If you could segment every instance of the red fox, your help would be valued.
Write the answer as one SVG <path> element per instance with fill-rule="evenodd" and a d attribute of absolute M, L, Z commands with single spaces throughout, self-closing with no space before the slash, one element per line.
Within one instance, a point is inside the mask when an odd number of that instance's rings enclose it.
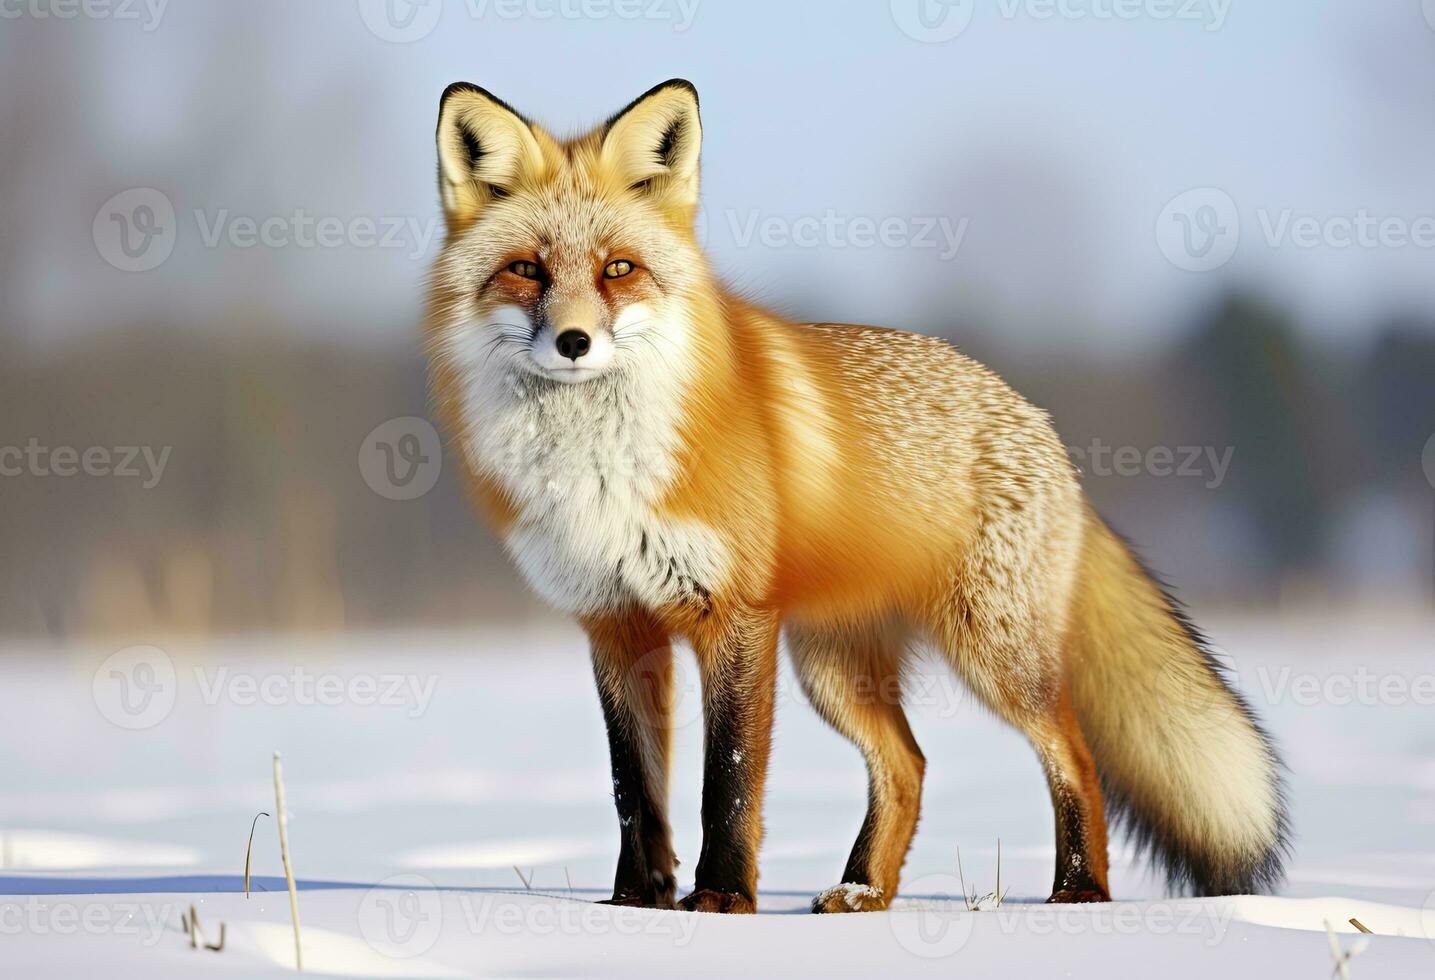
<path fill-rule="evenodd" d="M 685 640 L 697 654 L 704 706 L 703 843 L 683 910 L 753 912 L 781 632 L 804 690 L 822 717 L 863 752 L 869 773 L 868 811 L 839 883 L 813 899 L 814 912 L 883 910 L 892 901 L 917 823 L 925 762 L 896 695 L 912 643 L 935 645 L 978 699 L 1028 738 L 1043 764 L 1056 816 L 1054 902 L 1108 901 L 1108 811 L 1179 887 L 1201 894 L 1249 893 L 1277 884 L 1288 845 L 1281 765 L 1273 745 L 1173 600 L 1089 506 L 1050 420 L 990 371 L 937 339 L 868 326 L 789 323 L 733 294 L 716 281 L 694 236 L 702 129 L 695 87 L 677 79 L 656 86 L 583 137 L 563 142 L 474 84 L 451 84 L 440 101 L 436 148 L 447 237 L 432 274 L 426 331 L 436 412 L 462 456 L 469 489 L 530 586 L 585 629 L 607 729 L 621 844 L 611 903 L 672 908 L 676 862 L 667 814 L 672 642 Z"/>

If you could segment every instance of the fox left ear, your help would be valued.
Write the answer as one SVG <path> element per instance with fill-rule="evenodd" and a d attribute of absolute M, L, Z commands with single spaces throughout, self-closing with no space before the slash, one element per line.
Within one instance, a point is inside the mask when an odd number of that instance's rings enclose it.
<path fill-rule="evenodd" d="M 455 233 L 470 225 L 491 202 L 509 194 L 521 180 L 542 170 L 544 155 L 530 123 L 504 102 L 483 89 L 468 83 L 455 83 L 446 89 L 441 99 L 437 135 L 440 194 L 450 232 Z"/>
<path fill-rule="evenodd" d="M 691 209 L 698 201 L 701 128 L 697 91 L 691 83 L 682 79 L 673 79 L 655 86 L 611 118 L 603 128 L 602 155 L 605 165 L 629 186 L 654 195 L 667 204 Z"/>

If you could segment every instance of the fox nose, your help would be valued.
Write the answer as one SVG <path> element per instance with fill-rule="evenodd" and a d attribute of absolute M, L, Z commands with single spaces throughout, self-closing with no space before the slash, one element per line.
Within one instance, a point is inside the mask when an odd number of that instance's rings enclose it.
<path fill-rule="evenodd" d="M 589 351 L 591 344 L 590 336 L 584 331 L 577 329 L 568 329 L 559 334 L 556 340 L 556 347 L 561 356 L 569 359 L 575 362 Z"/>

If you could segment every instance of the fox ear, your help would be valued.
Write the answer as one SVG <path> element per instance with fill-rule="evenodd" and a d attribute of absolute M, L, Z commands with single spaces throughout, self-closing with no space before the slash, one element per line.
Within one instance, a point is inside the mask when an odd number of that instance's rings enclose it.
<path fill-rule="evenodd" d="M 542 167 L 542 151 L 528 121 L 502 101 L 481 88 L 460 81 L 447 87 L 441 98 L 436 138 L 439 164 L 439 190 L 450 233 L 465 229 L 493 199 L 507 195 L 518 181 Z"/>
<path fill-rule="evenodd" d="M 695 207 L 698 199 L 701 128 L 697 91 L 689 81 L 673 79 L 655 86 L 610 119 L 603 128 L 602 155 L 606 166 L 629 185 L 655 195 L 664 203 L 687 208 Z"/>

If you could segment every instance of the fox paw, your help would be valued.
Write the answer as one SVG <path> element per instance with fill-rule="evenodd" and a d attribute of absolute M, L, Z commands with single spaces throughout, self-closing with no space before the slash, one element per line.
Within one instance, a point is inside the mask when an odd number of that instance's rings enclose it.
<path fill-rule="evenodd" d="M 655 871 L 650 874 L 650 889 L 644 893 L 633 891 L 615 891 L 612 898 L 598 901 L 597 904 L 625 907 L 635 907 L 669 909 L 675 909 L 675 880 L 672 874 Z"/>
<path fill-rule="evenodd" d="M 813 899 L 812 908 L 813 913 L 836 913 L 882 911 L 888 908 L 888 900 L 881 889 L 869 885 L 854 883 L 845 883 L 828 889 Z"/>
<path fill-rule="evenodd" d="M 1086 888 L 1079 889 L 1061 889 L 1054 892 L 1047 901 L 1048 904 L 1065 904 L 1104 903 L 1112 901 L 1109 895 L 1102 891 Z"/>
<path fill-rule="evenodd" d="M 687 911 L 739 914 L 752 914 L 756 912 L 755 903 L 741 894 L 730 892 L 723 892 L 710 889 L 697 889 L 678 903 L 678 908 Z"/>

